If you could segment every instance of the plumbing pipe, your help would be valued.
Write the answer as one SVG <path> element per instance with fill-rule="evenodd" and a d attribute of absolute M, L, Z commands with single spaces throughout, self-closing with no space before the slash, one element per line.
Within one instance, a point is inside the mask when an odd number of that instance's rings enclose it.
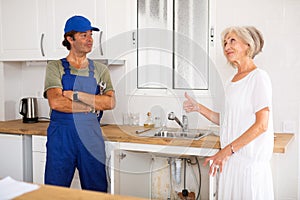
<path fill-rule="evenodd" d="M 169 170 L 170 182 L 168 196 L 167 200 L 171 200 L 172 198 L 172 191 L 173 187 L 172 180 L 173 175 L 172 168 L 173 168 L 175 167 L 172 167 L 173 161 L 173 159 L 171 157 L 169 158 L 168 159 Z M 175 175 L 175 170 L 174 173 Z"/>
<path fill-rule="evenodd" d="M 175 160 L 174 162 L 173 158 L 170 158 L 171 171 L 171 175 L 175 180 Z"/>
<path fill-rule="evenodd" d="M 152 172 L 155 159 L 156 158 L 152 155 L 151 159 L 150 170 L 150 175 L 149 173 L 150 178 L 149 176 L 150 182 L 150 189 L 149 187 L 150 191 L 150 199 L 152 199 Z"/>
<path fill-rule="evenodd" d="M 181 159 L 177 159 L 175 160 L 176 170 L 175 179 L 178 185 L 179 183 L 180 185 L 181 179 L 181 166 L 182 160 Z"/>

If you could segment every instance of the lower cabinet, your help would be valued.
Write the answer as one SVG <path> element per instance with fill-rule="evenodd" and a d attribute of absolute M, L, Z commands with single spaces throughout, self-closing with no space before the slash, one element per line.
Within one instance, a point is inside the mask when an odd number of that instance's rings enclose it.
<path fill-rule="evenodd" d="M 23 181 L 23 153 L 22 136 L 20 135 L 0 134 L 0 145 L 2 150 L 0 153 L 0 158 L 1 162 L 0 167 L 0 178 L 5 178 L 3 177 L 9 176 L 17 180 L 19 180 Z"/>
<path fill-rule="evenodd" d="M 45 136 L 32 136 L 32 148 L 33 176 L 33 183 L 42 184 L 44 183 L 44 176 L 46 160 L 46 147 L 47 137 Z M 110 161 L 111 155 L 110 157 L 110 152 L 114 150 L 115 146 L 115 143 L 111 142 L 105 142 L 107 158 L 106 165 L 109 187 L 108 186 L 108 191 L 110 191 Z M 77 169 L 76 170 L 71 184 L 71 188 L 80 189 L 81 189 L 79 175 Z"/>
<path fill-rule="evenodd" d="M 152 182 L 151 179 L 152 171 L 151 167 L 153 166 L 152 157 L 150 153 L 144 152 L 136 152 L 130 151 L 120 150 L 115 152 L 119 158 L 117 165 L 114 167 L 114 171 L 118 174 L 115 178 L 115 189 L 116 187 L 115 193 L 122 195 L 139 197 L 144 198 L 151 199 L 151 191 L 152 193 L 151 186 Z"/>
<path fill-rule="evenodd" d="M 30 182 L 32 181 L 32 169 L 31 144 L 31 136 L 25 135 L 20 135 L 0 133 L 0 145 L 1 149 L 0 156 L 1 163 L 0 164 L 0 178 L 3 178 L 9 176 L 16 180 Z"/>
<path fill-rule="evenodd" d="M 216 186 L 218 177 L 209 176 L 208 174 L 209 166 L 203 167 L 202 165 L 205 158 L 201 156 L 187 155 L 166 154 L 150 152 L 138 150 L 127 150 L 124 144 L 121 148 L 114 151 L 114 164 L 112 173 L 113 173 L 114 184 L 112 187 L 114 195 L 115 194 L 138 197 L 149 199 L 181 199 L 183 191 L 188 191 L 189 195 L 188 198 L 195 199 L 202 199 L 213 200 L 217 199 L 217 193 Z"/>
<path fill-rule="evenodd" d="M 196 198 L 213 200 L 217 199 L 217 192 L 216 187 L 218 178 L 210 176 L 208 174 L 209 167 L 202 167 L 205 157 L 200 155 L 196 156 L 192 154 L 180 155 L 175 152 L 173 154 L 159 153 L 155 151 L 156 145 L 148 145 L 128 143 L 113 142 L 105 141 L 106 153 L 106 168 L 108 184 L 108 193 L 152 199 L 165 199 L 166 197 L 170 199 L 178 199 L 182 192 L 186 190 Z M 46 159 L 46 136 L 32 136 L 32 150 L 33 172 L 33 182 L 43 184 Z M 80 189 L 80 181 L 76 170 L 71 187 Z"/>

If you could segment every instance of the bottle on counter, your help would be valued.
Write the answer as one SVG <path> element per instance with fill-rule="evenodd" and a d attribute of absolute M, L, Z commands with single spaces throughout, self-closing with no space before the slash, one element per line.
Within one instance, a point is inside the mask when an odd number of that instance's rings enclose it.
<path fill-rule="evenodd" d="M 151 112 L 148 112 L 147 115 L 147 119 L 144 123 L 144 128 L 154 128 L 154 122 L 151 116 Z"/>

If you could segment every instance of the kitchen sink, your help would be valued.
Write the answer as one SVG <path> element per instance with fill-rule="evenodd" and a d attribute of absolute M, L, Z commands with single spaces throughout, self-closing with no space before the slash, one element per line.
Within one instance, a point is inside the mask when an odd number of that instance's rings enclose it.
<path fill-rule="evenodd" d="M 167 138 L 178 138 L 183 139 L 198 140 L 210 134 L 214 134 L 215 133 L 210 130 L 200 129 L 191 129 L 186 132 L 184 132 L 180 129 L 172 128 L 155 128 L 157 129 L 152 129 L 140 131 L 137 131 L 137 134 L 142 137 L 148 137 Z"/>

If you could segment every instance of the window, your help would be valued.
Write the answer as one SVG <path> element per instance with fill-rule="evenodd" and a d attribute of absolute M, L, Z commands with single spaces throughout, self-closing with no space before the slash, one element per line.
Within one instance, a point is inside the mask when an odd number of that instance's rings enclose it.
<path fill-rule="evenodd" d="M 210 30 L 209 25 L 209 0 L 137 0 L 137 89 L 164 89 L 168 88 L 174 89 L 209 90 L 209 35 Z"/>

